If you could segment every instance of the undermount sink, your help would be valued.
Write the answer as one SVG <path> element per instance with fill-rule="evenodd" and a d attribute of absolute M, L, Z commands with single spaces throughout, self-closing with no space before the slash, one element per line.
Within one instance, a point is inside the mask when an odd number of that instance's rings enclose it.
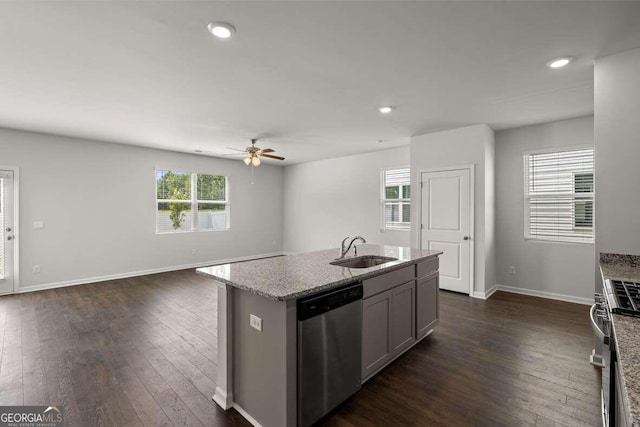
<path fill-rule="evenodd" d="M 397 258 L 380 256 L 366 255 L 352 258 L 337 260 L 329 263 L 332 265 L 350 268 L 367 268 L 382 264 L 393 261 L 397 261 Z"/>

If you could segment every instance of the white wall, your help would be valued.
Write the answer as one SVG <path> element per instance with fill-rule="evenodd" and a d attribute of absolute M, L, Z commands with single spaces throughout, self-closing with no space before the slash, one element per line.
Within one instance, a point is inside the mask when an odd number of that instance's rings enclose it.
<path fill-rule="evenodd" d="M 553 242 L 546 242 L 524 239 L 524 183 L 523 152 L 552 148 L 593 145 L 593 117 L 575 119 L 519 128 L 496 132 L 496 228 L 497 246 L 496 269 L 497 283 L 502 286 L 514 287 L 513 290 L 542 295 L 554 293 L 556 297 L 583 302 L 593 300 L 594 245 Z M 515 266 L 516 274 L 512 275 L 508 273 L 509 266 Z M 596 199 L 602 196 L 598 187 Z M 600 178 L 596 172 L 596 181 Z"/>
<path fill-rule="evenodd" d="M 476 125 L 453 130 L 412 137 L 410 147 L 412 182 L 416 182 L 417 178 L 416 173 L 422 169 L 475 164 L 475 191 L 474 254 L 475 258 L 474 273 L 474 295 L 481 297 L 495 285 L 494 269 L 495 255 L 493 228 L 494 208 L 493 185 L 493 154 L 494 137 L 493 132 L 487 125 Z M 420 222 L 417 216 L 417 202 L 412 204 L 412 222 L 411 245 L 419 248 L 417 232 Z M 418 200 L 419 189 L 412 187 L 412 200 Z"/>
<path fill-rule="evenodd" d="M 496 285 L 496 265 L 497 247 L 495 225 L 496 227 L 496 194 L 495 187 L 496 183 L 495 174 L 495 134 L 493 130 L 486 126 L 484 130 L 485 135 L 484 184 L 484 255 L 485 261 L 484 265 L 485 289 L 485 294 L 490 291 Z"/>
<path fill-rule="evenodd" d="M 284 168 L 284 217 L 284 246 L 286 251 L 295 253 L 330 248 L 338 248 L 343 237 L 360 235 L 366 239 L 368 243 L 410 246 L 410 231 L 388 230 L 380 231 L 380 173 L 383 168 L 409 166 L 409 146 L 381 151 L 288 166 Z"/>
<path fill-rule="evenodd" d="M 640 49 L 635 49 L 595 60 L 595 73 L 595 189 L 597 196 L 595 200 L 596 244 L 596 257 L 602 252 L 640 254 L 640 83 Z M 597 272 L 597 287 L 600 288 L 600 278 Z"/>
<path fill-rule="evenodd" d="M 212 262 L 218 260 L 283 251 L 283 215 L 283 175 L 281 166 L 262 165 L 255 170 L 255 184 L 251 185 L 250 168 L 237 161 L 122 145 L 4 129 L 0 129 L 0 165 L 20 167 L 20 279 L 22 288 L 65 282 L 84 282 L 105 276 L 130 274 L 136 272 Z M 229 231 L 162 234 L 155 234 L 155 167 L 230 176 L 231 227 Z M 44 220 L 45 229 L 34 230 L 31 223 Z M 32 274 L 32 265 L 41 266 L 41 274 Z"/>

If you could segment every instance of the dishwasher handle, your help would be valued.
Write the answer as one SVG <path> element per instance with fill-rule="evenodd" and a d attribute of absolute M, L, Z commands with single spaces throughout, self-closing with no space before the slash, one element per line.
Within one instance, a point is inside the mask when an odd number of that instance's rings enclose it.
<path fill-rule="evenodd" d="M 297 309 L 297 313 L 298 321 L 303 321 L 358 300 L 361 300 L 363 296 L 363 287 L 361 283 L 336 290 L 329 291 L 321 294 L 298 300 Z"/>

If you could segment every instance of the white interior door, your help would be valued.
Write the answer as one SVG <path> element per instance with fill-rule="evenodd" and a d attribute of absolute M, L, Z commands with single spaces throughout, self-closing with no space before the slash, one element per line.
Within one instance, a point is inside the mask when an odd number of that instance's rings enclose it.
<path fill-rule="evenodd" d="M 440 288 L 448 290 L 470 294 L 472 272 L 471 257 L 473 248 L 471 232 L 473 221 L 472 214 L 471 169 L 461 169 L 426 172 L 421 173 L 421 249 L 439 250 L 444 253 L 440 258 Z"/>
<path fill-rule="evenodd" d="M 13 293 L 14 291 L 14 235 L 14 181 L 13 171 L 0 170 L 0 268 L 0 294 Z"/>

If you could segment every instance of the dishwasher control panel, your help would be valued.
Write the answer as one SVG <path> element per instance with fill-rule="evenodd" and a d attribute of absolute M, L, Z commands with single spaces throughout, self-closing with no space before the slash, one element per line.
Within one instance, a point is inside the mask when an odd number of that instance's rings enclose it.
<path fill-rule="evenodd" d="M 297 315 L 299 322 L 319 315 L 357 300 L 362 299 L 363 295 L 363 291 L 362 284 L 357 284 L 326 292 L 319 295 L 312 296 L 298 300 L 297 310 Z"/>

